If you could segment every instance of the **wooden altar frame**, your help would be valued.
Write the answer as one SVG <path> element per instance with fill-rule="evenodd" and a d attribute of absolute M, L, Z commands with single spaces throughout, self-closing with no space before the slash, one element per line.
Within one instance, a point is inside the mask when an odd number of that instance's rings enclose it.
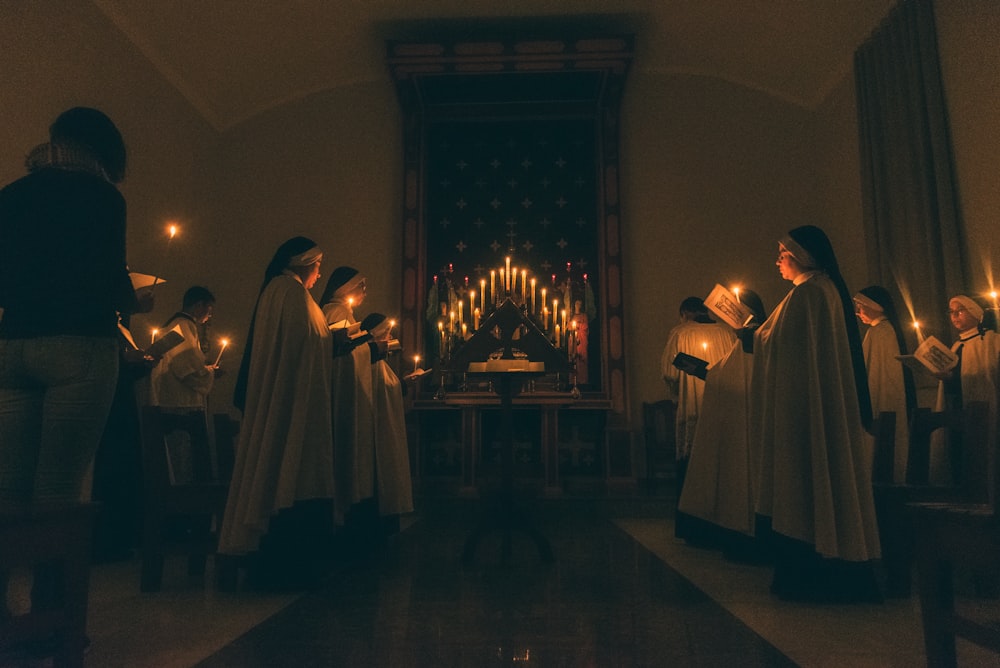
<path fill-rule="evenodd" d="M 391 41 L 387 44 L 389 65 L 403 112 L 404 177 L 402 279 L 402 306 L 399 338 L 405 350 L 425 349 L 423 320 L 429 273 L 426 260 L 427 223 L 425 219 L 426 125 L 436 119 L 480 118 L 485 115 L 506 119 L 557 119 L 568 114 L 593 116 L 598 159 L 597 205 L 599 272 L 599 314 L 602 388 L 586 398 L 605 401 L 620 429 L 626 428 L 629 413 L 623 340 L 624 330 L 619 184 L 619 107 L 634 48 L 632 36 L 614 36 L 532 39 L 507 38 L 422 41 Z M 581 72 L 597 73 L 600 82 L 591 98 L 520 100 L 513 102 L 496 99 L 487 101 L 463 99 L 459 94 L 440 97 L 439 90 L 455 90 L 440 84 L 467 82 L 497 73 L 529 78 L 538 73 L 565 73 L 569 76 Z"/>

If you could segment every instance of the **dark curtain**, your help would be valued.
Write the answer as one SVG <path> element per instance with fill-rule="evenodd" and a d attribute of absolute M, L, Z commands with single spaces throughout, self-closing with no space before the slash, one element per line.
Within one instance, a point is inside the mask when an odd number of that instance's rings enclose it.
<path fill-rule="evenodd" d="M 950 322 L 945 314 L 950 296 L 967 291 L 966 248 L 939 57 L 932 0 L 902 0 L 855 55 L 855 75 L 859 124 L 863 215 L 870 276 L 896 295 L 901 318 L 916 317 L 924 334 L 933 334 L 946 343 L 951 339 Z M 912 346 L 916 339 L 913 330 L 906 332 Z"/>

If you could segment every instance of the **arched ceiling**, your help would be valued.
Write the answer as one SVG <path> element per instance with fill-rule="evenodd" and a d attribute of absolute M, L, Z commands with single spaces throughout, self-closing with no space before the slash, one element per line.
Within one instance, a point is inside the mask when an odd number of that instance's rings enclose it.
<path fill-rule="evenodd" d="M 636 36 L 634 71 L 644 73 L 685 73 L 719 78 L 761 91 L 806 108 L 815 108 L 851 69 L 854 51 L 889 11 L 896 0 L 619 0 L 610 14 L 608 0 L 506 0 L 503 4 L 479 0 L 263 0 L 91 0 L 216 129 L 223 130 L 266 111 L 322 90 L 387 78 L 385 42 L 389 39 L 435 38 L 444 30 L 450 36 L 475 38 L 494 30 L 542 33 L 575 29 Z"/>

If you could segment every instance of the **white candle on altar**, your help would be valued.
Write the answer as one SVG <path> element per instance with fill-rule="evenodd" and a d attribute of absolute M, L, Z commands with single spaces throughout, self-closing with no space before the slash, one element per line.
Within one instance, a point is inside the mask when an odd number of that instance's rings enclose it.
<path fill-rule="evenodd" d="M 526 270 L 521 270 L 521 283 L 522 295 L 521 293 L 522 302 L 526 301 L 527 290 L 526 292 L 527 273 Z"/>
<path fill-rule="evenodd" d="M 474 312 L 474 316 L 473 326 L 474 330 L 478 330 L 480 321 L 481 313 L 480 309 L 476 308 Z"/>
<path fill-rule="evenodd" d="M 449 311 L 449 333 L 453 334 L 455 330 L 455 311 Z"/>
<path fill-rule="evenodd" d="M 470 307 L 469 311 L 470 313 L 470 317 L 472 316 L 475 310 L 475 294 L 476 294 L 474 290 L 469 291 L 469 295 Z"/>
<path fill-rule="evenodd" d="M 459 299 L 458 304 L 458 316 L 457 321 L 460 325 L 464 323 L 464 317 L 463 313 L 464 309 L 464 301 Z"/>
<path fill-rule="evenodd" d="M 555 346 L 557 348 L 561 347 L 561 332 L 560 325 L 557 323 L 554 328 L 554 332 Z"/>
<path fill-rule="evenodd" d="M 567 309 L 563 309 L 561 312 L 561 319 L 562 327 L 564 332 L 566 331 L 567 319 Z"/>
<path fill-rule="evenodd" d="M 552 318 L 554 326 L 558 324 L 559 311 L 558 307 L 559 301 L 558 299 L 554 299 L 552 303 L 553 303 L 552 312 Z"/>
<path fill-rule="evenodd" d="M 463 322 L 461 326 L 462 339 L 464 340 L 467 338 L 468 334 L 468 328 L 467 324 Z"/>
<path fill-rule="evenodd" d="M 508 255 L 505 260 L 506 276 L 505 290 L 509 293 L 511 288 L 510 283 L 510 272 L 511 260 Z"/>
<path fill-rule="evenodd" d="M 533 277 L 530 282 L 531 286 L 531 300 L 530 305 L 531 309 L 531 313 L 535 313 L 536 301 L 536 279 Z"/>
<path fill-rule="evenodd" d="M 507 286 L 505 275 L 505 271 L 502 267 L 499 270 L 499 275 L 501 288 L 503 292 L 506 292 L 506 284 Z"/>
<path fill-rule="evenodd" d="M 484 313 L 486 309 L 486 298 L 485 283 L 486 283 L 485 279 L 480 279 L 481 308 Z"/>
<path fill-rule="evenodd" d="M 495 302 L 496 293 L 495 286 L 495 282 L 496 274 L 495 270 L 490 270 L 490 299 L 491 303 Z"/>
<path fill-rule="evenodd" d="M 548 330 L 548 310 L 547 306 L 545 306 L 543 301 L 542 314 L 543 330 Z"/>
<path fill-rule="evenodd" d="M 510 291 L 512 295 L 516 293 L 517 289 L 517 283 L 518 271 L 516 267 L 514 267 L 509 271 L 511 271 L 510 282 Z"/>
<path fill-rule="evenodd" d="M 224 351 L 229 343 L 228 339 L 221 339 L 220 343 L 221 347 L 218 354 L 213 366 L 217 368 L 219 365 Z"/>
<path fill-rule="evenodd" d="M 446 336 L 444 330 L 444 325 L 443 321 L 439 320 L 438 322 L 438 326 L 440 337 L 440 354 L 442 357 L 445 353 L 446 343 Z"/>
<path fill-rule="evenodd" d="M 541 290 L 541 301 L 543 313 L 547 310 L 547 289 L 543 287 Z M 547 319 L 545 322 L 545 327 L 547 330 Z"/>

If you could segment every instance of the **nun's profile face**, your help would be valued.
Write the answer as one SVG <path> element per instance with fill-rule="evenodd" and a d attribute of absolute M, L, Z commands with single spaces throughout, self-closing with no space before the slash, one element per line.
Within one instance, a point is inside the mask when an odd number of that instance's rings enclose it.
<path fill-rule="evenodd" d="M 879 311 L 859 302 L 855 302 L 856 310 L 859 319 L 866 325 L 871 325 L 875 319 L 883 315 L 883 312 Z"/>
<path fill-rule="evenodd" d="M 348 296 L 352 299 L 352 303 L 354 307 L 360 306 L 363 302 L 366 296 L 366 280 L 362 280 L 354 291 Z"/>
<path fill-rule="evenodd" d="M 309 289 L 313 288 L 320 277 L 320 268 L 321 262 L 317 260 L 317 262 L 308 266 L 306 273 L 302 276 L 304 288 Z"/>
<path fill-rule="evenodd" d="M 806 270 L 783 245 L 779 244 L 779 251 L 776 264 L 783 279 L 791 281 L 801 274 Z"/>

